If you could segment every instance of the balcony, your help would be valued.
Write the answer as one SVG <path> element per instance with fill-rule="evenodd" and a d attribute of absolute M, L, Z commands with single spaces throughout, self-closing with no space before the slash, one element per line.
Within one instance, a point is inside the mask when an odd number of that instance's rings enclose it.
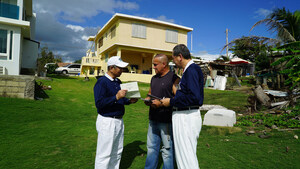
<path fill-rule="evenodd" d="M 98 66 L 100 63 L 100 59 L 96 57 L 82 57 L 82 62 L 81 63 L 82 65 L 91 66 Z"/>
<path fill-rule="evenodd" d="M 19 19 L 19 6 L 5 3 L 0 3 L 0 17 L 4 17 L 14 19 Z"/>

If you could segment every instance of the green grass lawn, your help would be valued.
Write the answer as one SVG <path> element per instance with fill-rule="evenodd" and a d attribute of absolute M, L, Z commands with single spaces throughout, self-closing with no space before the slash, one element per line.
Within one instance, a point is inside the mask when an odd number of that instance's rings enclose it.
<path fill-rule="evenodd" d="M 42 81 L 46 86 L 51 85 L 52 89 L 44 91 L 48 97 L 41 100 L 30 100 L 10 98 L 0 98 L 0 169 L 41 168 L 81 168 L 86 169 L 94 167 L 94 161 L 96 146 L 97 133 L 95 128 L 95 124 L 97 113 L 94 105 L 93 92 L 93 87 L 96 80 L 85 81 L 81 78 L 72 78 L 54 77 L 52 81 Z M 300 135 L 299 130 L 291 131 L 272 131 L 268 132 L 269 138 L 263 139 L 258 137 L 259 133 L 247 136 L 246 133 L 247 128 L 224 128 L 203 126 L 198 143 L 197 152 L 200 168 L 300 168 L 300 147 L 299 140 L 295 139 L 294 135 Z M 146 158 L 146 142 L 148 123 L 148 107 L 145 106 L 141 100 L 135 104 L 126 106 L 126 113 L 124 117 L 125 128 L 124 149 L 120 168 L 129 168 L 138 169 L 143 168 Z M 218 104 L 241 113 L 246 109 L 247 99 L 247 95 L 236 91 L 221 91 L 205 89 L 205 104 Z M 140 84 L 139 85 L 142 97 L 145 97 L 149 88 L 149 84 Z M 203 117 L 205 112 L 201 112 Z"/>

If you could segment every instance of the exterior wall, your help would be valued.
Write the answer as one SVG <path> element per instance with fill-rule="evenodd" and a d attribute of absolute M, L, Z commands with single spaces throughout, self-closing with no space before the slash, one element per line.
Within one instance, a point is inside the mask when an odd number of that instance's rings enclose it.
<path fill-rule="evenodd" d="M 120 32 L 119 37 L 118 36 L 119 39 L 118 43 L 123 44 L 128 44 L 128 45 L 144 47 L 172 51 L 173 47 L 177 44 L 187 44 L 187 32 L 162 25 L 157 24 L 143 21 L 137 21 L 125 19 L 120 19 L 119 22 L 119 26 L 117 31 Z M 132 37 L 132 24 L 135 23 L 142 24 L 146 26 L 146 39 L 140 38 Z M 172 43 L 166 42 L 166 29 L 174 30 L 178 31 L 178 43 Z"/>
<path fill-rule="evenodd" d="M 38 44 L 24 39 L 24 38 L 35 39 L 35 28 L 36 14 L 30 14 L 25 19 L 24 15 L 24 0 L 16 0 L 12 2 L 19 7 L 19 19 L 13 19 L 4 17 L 0 17 L 0 29 L 4 29 L 9 31 L 13 31 L 13 36 L 12 45 L 9 47 L 12 48 L 12 60 L 0 60 L 0 66 L 5 66 L 6 74 L 11 75 L 19 75 L 20 73 L 21 66 L 25 68 L 36 68 L 36 61 L 38 54 Z M 27 3 L 31 5 L 31 0 L 27 1 Z M 27 6 L 28 8 L 31 6 Z"/>
<path fill-rule="evenodd" d="M 23 40 L 22 60 L 21 64 L 22 63 L 21 67 L 24 68 L 26 68 L 35 69 L 37 64 L 38 52 L 38 43 L 28 40 L 24 39 Z"/>
<path fill-rule="evenodd" d="M 35 40 L 35 34 L 36 30 L 35 32 L 36 28 L 35 30 L 36 24 L 36 15 L 35 12 L 32 16 L 31 18 L 30 16 L 30 39 Z"/>
<path fill-rule="evenodd" d="M 114 44 L 117 43 L 119 43 L 119 38 L 120 34 L 124 31 L 121 32 L 119 28 L 119 22 L 116 22 L 110 26 L 103 34 L 103 35 L 95 39 L 95 49 L 97 52 L 97 54 L 98 58 L 102 53 L 104 51 L 105 51 Z M 112 37 L 112 33 L 110 31 L 113 26 L 116 26 L 116 32 L 114 37 Z M 101 37 L 103 38 L 103 46 L 102 46 L 99 48 L 98 42 Z M 105 57 L 105 55 L 102 55 L 102 57 Z"/>
<path fill-rule="evenodd" d="M 2 29 L 11 30 L 13 31 L 13 35 L 12 50 L 12 60 L 0 60 L 0 66 L 4 66 L 6 70 L 6 74 L 11 75 L 19 75 L 20 71 L 20 60 L 21 42 L 21 28 L 19 27 L 17 27 L 5 25 L 0 24 L 0 28 Z"/>

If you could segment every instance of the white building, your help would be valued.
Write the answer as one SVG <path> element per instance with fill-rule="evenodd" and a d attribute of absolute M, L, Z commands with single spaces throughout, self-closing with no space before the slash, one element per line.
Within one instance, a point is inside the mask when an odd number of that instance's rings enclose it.
<path fill-rule="evenodd" d="M 32 0 L 0 0 L 0 74 L 13 75 L 20 75 L 21 69 L 26 70 L 32 70 L 36 69 L 36 63 L 38 55 L 38 51 L 39 43 L 34 41 L 35 37 L 35 27 L 36 15 L 32 11 Z"/>

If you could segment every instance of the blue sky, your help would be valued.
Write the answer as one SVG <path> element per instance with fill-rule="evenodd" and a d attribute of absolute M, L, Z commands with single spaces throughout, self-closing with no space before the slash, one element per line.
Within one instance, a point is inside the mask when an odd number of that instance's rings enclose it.
<path fill-rule="evenodd" d="M 126 0 L 51 0 L 33 0 L 33 4 L 34 10 L 37 14 L 36 35 L 36 40 L 40 41 L 42 46 L 46 46 L 53 51 L 55 55 L 60 55 L 65 62 L 71 62 L 81 58 L 92 44 L 86 41 L 86 37 L 95 35 L 98 30 L 116 13 L 121 13 L 166 21 L 193 28 L 192 37 L 192 52 L 194 56 L 198 56 L 209 61 L 216 58 L 220 55 L 221 50 L 226 43 L 226 28 L 230 29 L 228 36 L 229 41 L 245 36 L 255 35 L 260 36 L 275 37 L 275 35 L 266 31 L 266 27 L 262 25 L 257 27 L 250 32 L 251 27 L 258 21 L 265 18 L 273 9 L 284 7 L 292 12 L 296 10 L 300 10 L 299 0 L 253 0 L 249 1 L 243 0 L 229 0 L 225 1 L 221 0 L 216 1 L 192 0 L 138 0 L 134 1 Z M 191 49 L 190 33 L 188 41 L 188 47 Z M 225 51 L 221 52 L 225 55 Z"/>

